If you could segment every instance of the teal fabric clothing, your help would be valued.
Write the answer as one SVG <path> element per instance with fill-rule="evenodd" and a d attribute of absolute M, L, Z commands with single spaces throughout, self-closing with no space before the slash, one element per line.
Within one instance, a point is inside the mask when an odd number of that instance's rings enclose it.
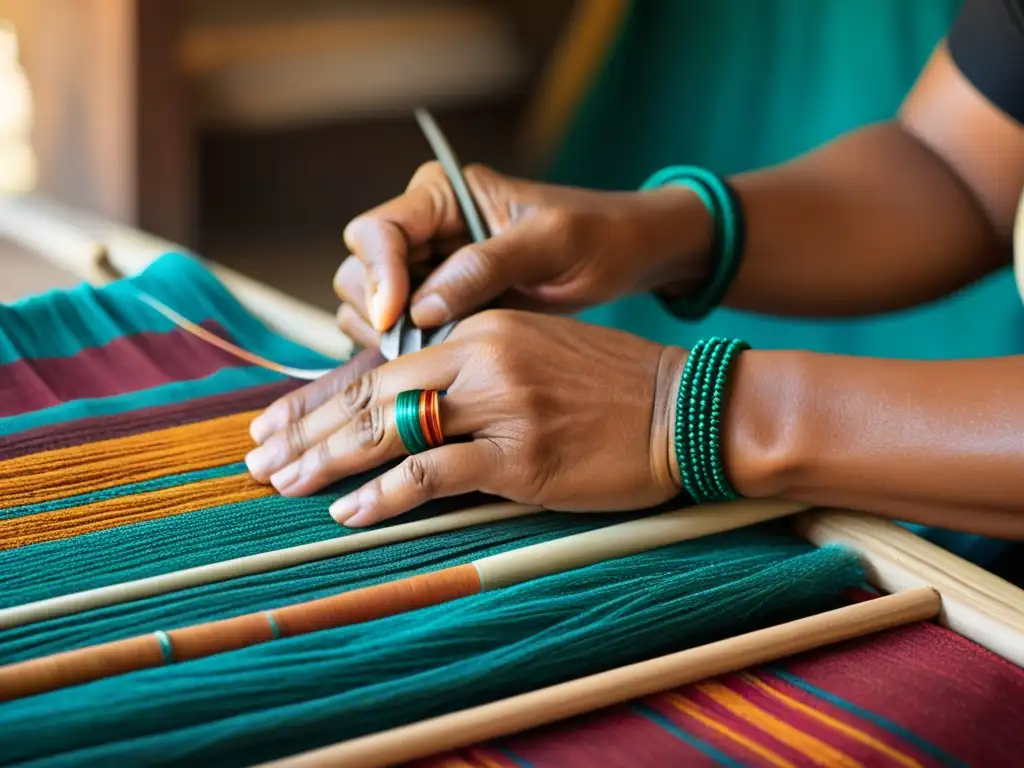
<path fill-rule="evenodd" d="M 956 0 L 637 0 L 600 77 L 585 99 L 547 175 L 552 181 L 605 189 L 634 189 L 653 172 L 667 165 L 699 165 L 726 175 L 782 162 L 859 126 L 892 118 L 936 43 L 943 37 L 962 3 Z M 877 318 L 821 322 L 771 318 L 722 309 L 700 323 L 674 320 L 652 296 L 633 297 L 583 313 L 587 321 L 617 327 L 661 342 L 688 346 L 709 335 L 740 337 L 760 348 L 792 348 L 870 356 L 928 359 L 1013 355 L 1024 350 L 1024 311 L 1009 269 L 934 305 Z M 980 562 L 990 562 L 1006 546 L 982 538 L 934 532 L 943 545 Z"/>

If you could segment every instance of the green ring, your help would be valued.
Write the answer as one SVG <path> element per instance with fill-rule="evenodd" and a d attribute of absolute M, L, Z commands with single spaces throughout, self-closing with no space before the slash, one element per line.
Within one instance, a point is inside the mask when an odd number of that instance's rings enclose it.
<path fill-rule="evenodd" d="M 404 446 L 409 454 L 417 454 L 428 450 L 429 446 L 420 424 L 419 401 L 422 390 L 417 389 L 400 392 L 395 403 L 395 416 L 396 426 Z"/>

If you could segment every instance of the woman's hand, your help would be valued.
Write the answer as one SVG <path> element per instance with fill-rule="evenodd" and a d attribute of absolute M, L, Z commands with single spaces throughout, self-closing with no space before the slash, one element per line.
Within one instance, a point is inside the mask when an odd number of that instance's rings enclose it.
<path fill-rule="evenodd" d="M 641 193 L 608 193 L 542 185 L 511 179 L 478 165 L 466 169 L 467 182 L 494 236 L 482 244 L 470 244 L 456 199 L 439 163 L 425 164 L 415 175 L 404 194 L 353 220 L 345 230 L 345 241 L 352 254 L 342 263 L 335 278 L 335 289 L 343 303 L 337 316 L 342 329 L 363 347 L 377 347 L 380 332 L 389 328 L 409 304 L 415 324 L 423 328 L 437 327 L 491 304 L 554 313 L 568 313 L 631 293 L 670 285 L 677 291 L 696 290 L 705 276 L 711 223 L 703 206 L 689 189 L 671 188 Z M 427 279 L 410 297 L 411 277 Z"/>
<path fill-rule="evenodd" d="M 608 511 L 649 507 L 668 500 L 679 492 L 670 438 L 676 391 L 687 353 L 620 332 L 561 318 L 495 309 L 461 321 L 445 343 L 376 367 L 341 385 L 332 397 L 311 396 L 300 390 L 273 404 L 253 422 L 252 435 L 261 444 L 245 459 L 253 476 L 287 496 L 308 495 L 340 479 L 370 470 L 407 454 L 395 425 L 394 402 L 400 391 L 416 389 L 448 390 L 439 403 L 446 444 L 412 456 L 330 507 L 335 521 L 361 527 L 398 515 L 434 499 L 479 491 L 512 500 L 564 511 Z"/>

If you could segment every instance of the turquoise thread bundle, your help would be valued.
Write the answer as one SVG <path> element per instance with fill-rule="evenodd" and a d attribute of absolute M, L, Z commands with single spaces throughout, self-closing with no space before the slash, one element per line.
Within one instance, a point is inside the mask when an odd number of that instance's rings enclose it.
<path fill-rule="evenodd" d="M 659 300 L 677 317 L 690 320 L 703 319 L 721 304 L 740 267 L 745 248 L 746 232 L 744 215 L 738 196 L 722 178 L 702 168 L 690 166 L 670 166 L 652 175 L 642 186 L 643 191 L 668 185 L 685 186 L 696 193 L 712 218 L 713 230 L 711 260 L 713 267 L 709 278 L 696 296 L 685 298 L 658 296 Z"/>
<path fill-rule="evenodd" d="M 689 353 L 681 378 L 677 399 L 674 432 L 674 446 L 683 486 L 695 503 L 709 503 L 740 499 L 739 495 L 731 485 L 726 475 L 722 453 L 722 428 L 730 373 L 736 357 L 750 346 L 742 340 L 721 339 L 716 337 L 698 342 Z"/>
<path fill-rule="evenodd" d="M 0 665 L 153 631 L 259 611 L 471 561 L 481 557 L 588 530 L 630 518 L 635 515 L 569 515 L 550 513 L 483 525 L 275 571 L 197 587 L 0 631 Z M 325 512 L 335 495 L 305 499 L 271 498 L 194 512 L 176 519 L 153 521 L 0 553 L 0 572 L 7 574 L 0 604 L 9 606 L 231 558 L 338 536 L 340 530 Z M 430 514 L 419 512 L 396 521 L 403 522 Z M 182 548 L 182 540 L 195 547 Z"/>
<path fill-rule="evenodd" d="M 783 532 L 782 526 L 763 526 L 676 545 L 369 623 L 292 638 L 194 662 L 145 671 L 9 703 L 0 708 L 0 762 L 31 761 L 38 766 L 202 763 L 222 766 L 241 765 L 370 732 L 501 697 L 834 607 L 843 589 L 862 578 L 855 555 L 836 548 L 816 549 Z"/>

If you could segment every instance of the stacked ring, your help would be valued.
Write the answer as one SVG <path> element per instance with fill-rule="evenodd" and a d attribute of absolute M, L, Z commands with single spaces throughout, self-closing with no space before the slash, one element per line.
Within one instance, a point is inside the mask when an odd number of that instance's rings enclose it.
<path fill-rule="evenodd" d="M 439 393 L 435 390 L 406 390 L 398 395 L 395 405 L 395 419 L 398 432 L 407 451 L 411 454 L 419 453 L 443 444 L 444 439 L 439 410 Z"/>

